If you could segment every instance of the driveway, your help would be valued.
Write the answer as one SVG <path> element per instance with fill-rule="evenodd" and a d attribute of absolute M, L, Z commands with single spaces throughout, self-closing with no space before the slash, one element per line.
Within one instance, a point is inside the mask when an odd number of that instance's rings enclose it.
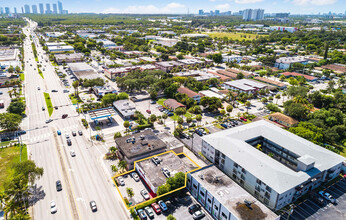
<path fill-rule="evenodd" d="M 330 193 L 333 197 L 337 199 L 338 203 L 334 205 L 334 204 L 329 203 L 321 207 L 309 198 L 299 204 L 293 209 L 293 213 L 289 216 L 286 214 L 282 215 L 282 219 L 286 220 L 287 219 L 293 220 L 308 219 L 314 219 L 321 220 L 330 219 L 337 220 L 342 219 L 346 219 L 346 178 L 344 178 L 329 187 L 323 191 Z"/>

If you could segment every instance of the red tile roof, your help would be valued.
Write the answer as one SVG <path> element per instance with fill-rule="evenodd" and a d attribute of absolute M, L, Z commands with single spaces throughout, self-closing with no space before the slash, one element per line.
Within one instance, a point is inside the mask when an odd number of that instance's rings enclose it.
<path fill-rule="evenodd" d="M 181 103 L 180 103 L 174 99 L 168 99 L 164 101 L 164 105 L 175 110 L 176 109 L 180 107 L 185 107 L 185 105 L 184 105 Z"/>
<path fill-rule="evenodd" d="M 192 98 L 199 95 L 195 92 L 189 89 L 184 87 L 181 87 L 176 90 L 180 93 L 187 94 L 187 96 L 190 98 Z"/>
<path fill-rule="evenodd" d="M 316 77 L 308 75 L 298 73 L 294 72 L 282 72 L 284 73 L 280 73 L 286 76 L 302 76 L 307 80 L 312 80 L 316 79 Z"/>

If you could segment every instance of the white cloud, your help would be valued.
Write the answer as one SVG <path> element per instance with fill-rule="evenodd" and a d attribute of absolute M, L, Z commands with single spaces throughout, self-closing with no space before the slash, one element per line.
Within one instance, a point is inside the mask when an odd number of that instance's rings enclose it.
<path fill-rule="evenodd" d="M 293 4 L 298 5 L 328 5 L 333 4 L 337 1 L 335 0 L 293 0 Z"/>
<path fill-rule="evenodd" d="M 261 2 L 264 0 L 235 0 L 235 3 L 242 4 L 247 4 Z"/>
<path fill-rule="evenodd" d="M 180 9 L 185 8 L 185 6 L 181 4 L 173 2 L 172 2 L 163 7 L 160 8 L 153 5 L 131 5 L 122 10 L 120 9 L 114 8 L 110 8 L 103 11 L 103 13 L 123 13 L 142 14 L 165 14 L 181 12 Z"/>
<path fill-rule="evenodd" d="M 120 9 L 114 8 L 109 8 L 105 10 L 101 13 L 119 13 L 122 11 Z"/>
<path fill-rule="evenodd" d="M 231 6 L 227 3 L 223 4 L 217 5 L 214 7 L 219 10 L 228 10 L 230 7 Z"/>

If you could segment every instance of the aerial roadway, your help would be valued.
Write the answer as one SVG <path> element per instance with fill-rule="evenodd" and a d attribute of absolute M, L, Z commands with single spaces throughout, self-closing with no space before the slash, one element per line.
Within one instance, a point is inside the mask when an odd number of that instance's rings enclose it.
<path fill-rule="evenodd" d="M 33 193 L 36 194 L 32 211 L 33 218 L 38 220 L 55 219 L 73 220 L 80 219 L 129 219 L 128 214 L 111 180 L 102 167 L 101 162 L 104 150 L 104 146 L 94 145 L 89 139 L 88 133 L 81 124 L 81 118 L 76 111 L 70 100 L 57 75 L 53 67 L 38 40 L 34 31 L 37 24 L 30 20 L 23 33 L 27 36 L 24 42 L 25 72 L 25 95 L 27 107 L 26 112 L 28 117 L 24 122 L 23 127 L 28 131 L 24 140 L 28 146 L 28 156 L 40 167 L 44 167 L 44 174 L 36 183 L 36 187 Z M 53 106 L 57 106 L 50 117 L 48 111 L 43 93 L 49 93 Z M 32 47 L 33 41 L 36 46 L 38 59 L 38 63 L 35 60 Z M 90 201 L 96 202 L 97 210 L 92 210 Z M 44 79 L 38 73 L 38 64 L 43 73 Z M 61 190 L 57 187 L 57 181 L 61 181 Z M 69 147 L 67 139 L 72 142 Z M 62 118 L 63 114 L 67 114 L 66 118 Z"/>

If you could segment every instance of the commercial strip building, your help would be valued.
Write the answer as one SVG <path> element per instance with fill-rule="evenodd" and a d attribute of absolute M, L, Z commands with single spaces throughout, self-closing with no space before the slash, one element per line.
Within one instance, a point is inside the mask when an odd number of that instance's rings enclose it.
<path fill-rule="evenodd" d="M 246 79 L 243 79 L 239 80 L 225 82 L 221 85 L 226 89 L 236 90 L 241 92 L 248 93 L 253 93 L 257 91 L 262 89 L 266 89 L 268 86 L 262 83 L 257 82 L 257 81 Z"/>
<path fill-rule="evenodd" d="M 55 59 L 56 63 L 60 65 L 60 64 L 67 63 L 79 62 L 83 61 L 83 54 L 81 53 L 69 53 L 67 54 L 55 54 Z"/>
<path fill-rule="evenodd" d="M 120 160 L 125 160 L 127 163 L 127 167 L 129 170 L 134 168 L 134 162 L 146 158 L 162 153 L 173 150 L 173 151 L 178 153 L 182 152 L 183 145 L 173 146 L 169 144 L 165 143 L 166 137 L 161 138 L 157 135 L 150 129 L 146 130 L 134 134 L 130 136 L 121 137 L 114 140 L 118 148 L 117 154 Z M 171 139 L 172 138 L 176 139 L 172 135 Z"/>
<path fill-rule="evenodd" d="M 83 78 L 92 79 L 100 77 L 98 75 L 91 66 L 86 63 L 82 62 L 77 62 L 79 63 L 69 63 L 68 66 L 69 68 L 72 72 L 78 79 Z"/>
<path fill-rule="evenodd" d="M 338 176 L 342 168 L 345 158 L 317 145 L 310 142 L 279 127 L 266 121 L 261 120 L 252 123 L 208 135 L 202 137 L 202 154 L 228 176 L 234 180 L 246 190 L 264 204 L 271 209 L 276 210 L 280 209 L 294 201 L 303 195 L 318 187 L 323 183 L 331 180 Z"/>
<path fill-rule="evenodd" d="M 187 174 L 187 188 L 196 199 L 211 215 L 215 219 L 229 220 L 244 219 L 260 219 L 267 220 L 271 219 L 273 220 L 281 218 L 247 192 L 234 181 L 223 173 L 215 165 L 210 165 L 198 170 Z"/>
<path fill-rule="evenodd" d="M 120 100 L 113 102 L 113 104 L 114 107 L 122 118 L 126 119 L 130 119 L 131 118 L 135 115 L 136 109 L 135 105 L 132 101 L 128 100 Z"/>
<path fill-rule="evenodd" d="M 19 51 L 16 49 L 11 49 L 7 47 L 0 47 L 0 62 L 7 61 L 15 61 L 17 58 Z"/>

